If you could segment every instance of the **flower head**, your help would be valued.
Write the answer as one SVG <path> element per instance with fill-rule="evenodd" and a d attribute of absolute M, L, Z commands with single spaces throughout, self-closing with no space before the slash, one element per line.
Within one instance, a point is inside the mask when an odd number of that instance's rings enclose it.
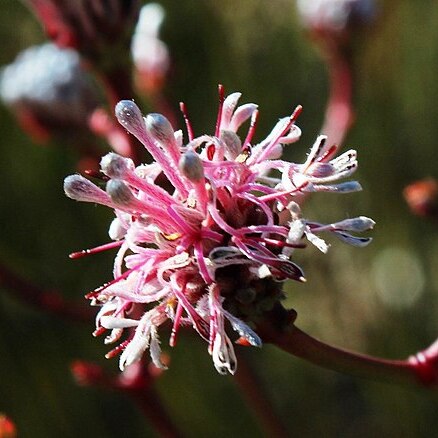
<path fill-rule="evenodd" d="M 97 106 L 99 100 L 97 92 L 93 86 L 90 77 L 81 65 L 78 53 L 71 49 L 61 49 L 50 42 L 39 46 L 33 46 L 21 52 L 13 63 L 3 68 L 0 78 L 0 98 L 6 105 L 12 109 L 28 132 L 32 133 L 32 127 L 37 127 L 49 133 L 60 134 L 66 130 L 70 131 L 81 129 L 86 129 L 88 117 Z"/>
<path fill-rule="evenodd" d="M 241 93 L 234 93 L 221 100 L 215 134 L 194 137 L 188 121 L 189 142 L 184 145 L 182 131 L 175 131 L 163 116 L 154 113 L 144 117 L 133 101 L 122 101 L 115 107 L 119 122 L 143 143 L 153 157 L 153 163 L 136 167 L 130 159 L 111 153 L 102 158 L 101 169 L 107 181 L 104 189 L 77 174 L 65 179 L 65 190 L 68 196 L 76 200 L 99 203 L 113 208 L 116 216 L 108 231 L 113 242 L 98 249 L 119 247 L 114 266 L 114 279 L 88 295 L 94 305 L 102 305 L 96 319 L 97 331 L 112 330 L 104 342 L 111 343 L 120 339 L 124 330 L 129 328 L 129 335 L 109 356 L 121 351 L 120 369 L 139 360 L 148 348 L 154 365 L 161 367 L 159 330 L 167 322 L 171 322 L 170 344 L 175 345 L 180 326 L 192 326 L 207 343 L 216 369 L 222 374 L 235 372 L 237 364 L 234 348 L 226 329 L 227 325 L 239 335 L 239 343 L 261 347 L 262 342 L 253 327 L 282 297 L 281 282 L 286 279 L 305 281 L 303 270 L 291 260 L 294 250 L 305 247 L 305 238 L 325 253 L 329 246 L 319 235 L 325 231 L 346 242 L 358 246 L 365 246 L 371 239 L 356 237 L 350 233 L 371 229 L 375 222 L 365 216 L 324 225 L 303 218 L 299 204 L 305 194 L 318 191 L 344 193 L 361 189 L 358 183 L 337 181 L 351 175 L 357 167 L 356 151 L 348 151 L 335 158 L 336 146 L 327 147 L 324 136 L 318 137 L 304 163 L 298 164 L 281 159 L 283 147 L 298 140 L 301 132 L 295 123 L 302 107 L 297 108 L 290 117 L 280 119 L 268 136 L 256 145 L 252 140 L 258 115 L 257 104 L 237 105 Z M 250 120 L 249 131 L 243 139 L 237 133 L 246 120 Z"/>

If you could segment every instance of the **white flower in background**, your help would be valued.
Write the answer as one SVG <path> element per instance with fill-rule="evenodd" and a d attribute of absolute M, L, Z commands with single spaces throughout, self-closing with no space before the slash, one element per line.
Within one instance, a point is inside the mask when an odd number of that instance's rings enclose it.
<path fill-rule="evenodd" d="M 165 43 L 159 39 L 159 31 L 165 17 L 165 12 L 163 7 L 156 3 L 150 3 L 142 7 L 132 40 L 131 50 L 136 71 L 137 78 L 140 88 L 150 91 L 160 87 L 170 67 L 170 58 L 168 49 Z"/>

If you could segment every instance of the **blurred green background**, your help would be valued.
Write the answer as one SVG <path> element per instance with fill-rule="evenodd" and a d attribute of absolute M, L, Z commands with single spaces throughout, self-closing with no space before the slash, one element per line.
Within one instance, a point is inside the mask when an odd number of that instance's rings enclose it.
<path fill-rule="evenodd" d="M 438 224 L 412 216 L 403 200 L 402 190 L 409 182 L 437 174 L 438 101 L 438 3 L 433 1 L 382 0 L 377 24 L 358 39 L 354 53 L 357 80 L 355 94 L 356 122 L 343 147 L 358 149 L 359 169 L 355 176 L 365 188 L 362 193 L 343 195 L 315 194 L 304 207 L 305 217 L 325 222 L 361 215 L 372 217 L 377 223 L 372 244 L 364 249 L 350 248 L 335 241 L 326 256 L 310 247 L 296 258 L 307 274 L 308 284 L 287 284 L 287 305 L 298 310 L 298 326 L 324 340 L 347 348 L 391 358 L 403 358 L 427 346 L 438 334 Z M 290 148 L 290 157 L 302 161 L 321 126 L 328 92 L 327 67 L 298 24 L 293 0 L 164 1 L 167 14 L 161 34 L 172 56 L 172 69 L 164 93 L 176 109 L 180 99 L 186 102 L 196 134 L 213 133 L 216 114 L 218 82 L 229 92 L 242 91 L 242 102 L 256 102 L 261 107 L 257 138 L 262 140 L 279 117 L 288 115 L 297 103 L 305 107 L 298 124 L 304 132 L 301 141 Z M 90 335 L 95 323 L 75 324 L 23 305 L 9 290 L 0 293 L 0 409 L 16 422 L 20 437 L 132 437 L 155 436 L 134 403 L 115 393 L 75 385 L 68 366 L 75 359 L 94 361 L 117 373 L 117 360 L 106 361 L 103 357 L 108 349 Z M 63 195 L 62 178 L 75 171 L 78 153 L 60 144 L 37 146 L 24 135 L 9 112 L 1 106 L 0 210 L 1 214 L 0 260 L 25 278 L 49 290 L 59 290 L 70 300 L 87 305 L 82 295 L 111 277 L 111 253 L 74 261 L 67 259 L 70 252 L 104 243 L 112 213 L 106 209 L 72 202 Z M 438 395 L 418 388 L 403 388 L 348 377 L 310 365 L 268 346 L 245 352 L 281 421 L 294 437 L 368 437 L 372 436 L 429 437 L 438 434 Z M 187 437 L 264 436 L 253 413 L 246 406 L 232 378 L 217 375 L 202 339 L 183 337 L 171 353 L 171 366 L 156 385 L 175 422 Z M 12 62 L 19 51 L 45 40 L 39 25 L 18 0 L 0 1 L 0 66 Z"/>

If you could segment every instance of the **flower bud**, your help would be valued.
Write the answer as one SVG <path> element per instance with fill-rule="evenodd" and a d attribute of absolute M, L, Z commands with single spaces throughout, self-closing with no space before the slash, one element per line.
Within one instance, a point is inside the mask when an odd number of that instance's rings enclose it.
<path fill-rule="evenodd" d="M 76 174 L 77 175 L 71 175 L 65 178 L 64 183 L 64 191 L 67 196 L 72 199 L 79 201 L 86 202 L 90 202 L 105 203 L 109 200 L 105 192 L 87 179 L 80 175 Z"/>
<path fill-rule="evenodd" d="M 113 240 L 119 240 L 123 238 L 126 234 L 127 230 L 123 225 L 119 218 L 116 218 L 111 222 L 108 233 L 109 237 Z"/>
<path fill-rule="evenodd" d="M 182 155 L 180 161 L 179 166 L 181 171 L 190 181 L 195 182 L 200 182 L 204 177 L 204 171 L 202 162 L 199 156 L 196 152 L 192 151 L 188 151 Z"/>
<path fill-rule="evenodd" d="M 104 173 L 111 178 L 122 179 L 130 172 L 134 171 L 135 166 L 131 159 L 123 157 L 117 154 L 113 153 L 109 153 L 101 159 L 100 165 L 103 172 Z"/>
<path fill-rule="evenodd" d="M 315 184 L 310 187 L 307 187 L 307 191 L 321 192 L 342 193 L 349 193 L 361 191 L 362 187 L 360 183 L 356 181 L 348 181 L 337 184 L 331 185 L 321 185 Z"/>
<path fill-rule="evenodd" d="M 241 288 L 236 290 L 236 300 L 243 304 L 249 304 L 255 300 L 256 296 L 256 291 L 254 288 L 248 287 L 244 287 L 246 288 Z"/>
<path fill-rule="evenodd" d="M 433 179 L 427 179 L 425 180 L 417 181 L 409 185 L 404 189 L 403 194 L 410 208 L 413 213 L 421 216 L 438 217 L 438 183 Z"/>
<path fill-rule="evenodd" d="M 345 231 L 360 232 L 366 231 L 373 228 L 376 222 L 369 218 L 364 216 L 354 218 L 346 219 L 332 225 L 337 229 Z"/>
<path fill-rule="evenodd" d="M 226 147 L 225 150 L 225 157 L 229 160 L 234 160 L 240 153 L 242 149 L 242 145 L 241 140 L 235 132 L 228 130 L 222 130 L 220 134 L 220 138 L 224 143 Z"/>
<path fill-rule="evenodd" d="M 147 131 L 153 137 L 163 143 L 171 142 L 171 143 L 175 142 L 174 131 L 168 119 L 162 115 L 157 113 L 149 113 L 144 119 Z"/>
<path fill-rule="evenodd" d="M 17 430 L 15 425 L 13 421 L 8 417 L 2 413 L 0 413 L 0 437 L 5 438 L 16 438 L 17 436 Z"/>
<path fill-rule="evenodd" d="M 106 189 L 107 194 L 108 194 L 113 202 L 118 205 L 124 206 L 128 206 L 132 204 L 136 200 L 132 192 L 128 186 L 122 180 L 112 179 L 107 182 Z"/>
<path fill-rule="evenodd" d="M 133 101 L 129 100 L 123 100 L 118 102 L 115 108 L 115 114 L 120 124 L 132 134 L 136 136 L 143 134 L 145 131 L 145 125 L 143 117 L 139 108 Z"/>

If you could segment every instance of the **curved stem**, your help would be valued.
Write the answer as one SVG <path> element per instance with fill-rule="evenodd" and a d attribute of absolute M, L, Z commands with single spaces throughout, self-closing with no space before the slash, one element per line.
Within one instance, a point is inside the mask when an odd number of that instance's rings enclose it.
<path fill-rule="evenodd" d="M 319 366 L 332 370 L 364 378 L 399 384 L 422 384 L 428 386 L 435 385 L 438 381 L 438 340 L 427 349 L 412 356 L 405 360 L 390 360 L 361 354 L 349 351 L 329 345 L 312 337 L 293 325 L 288 326 L 285 330 L 277 329 L 268 324 L 259 327 L 259 333 L 265 341 L 274 344 L 285 351 Z"/>

